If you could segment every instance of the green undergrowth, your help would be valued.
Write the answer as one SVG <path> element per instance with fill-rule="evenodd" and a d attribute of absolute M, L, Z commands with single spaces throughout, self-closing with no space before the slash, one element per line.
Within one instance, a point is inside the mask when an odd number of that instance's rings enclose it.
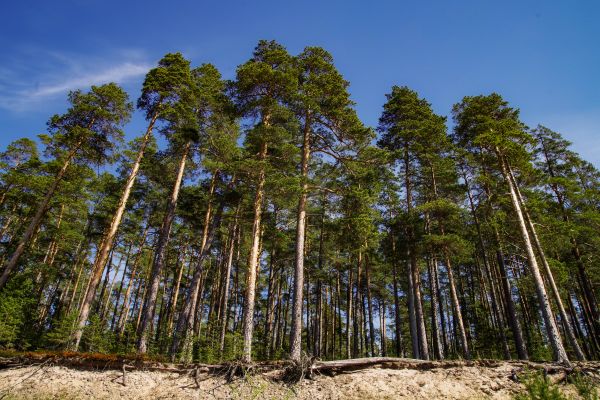
<path fill-rule="evenodd" d="M 577 372 L 567 376 L 565 380 L 560 383 L 554 382 L 545 375 L 543 371 L 535 371 L 529 370 L 520 376 L 521 381 L 525 387 L 525 392 L 515 395 L 515 400 L 567 400 L 572 398 L 565 394 L 561 388 L 565 388 L 568 385 L 572 385 L 576 391 L 580 399 L 587 400 L 599 400 L 598 387 L 589 377 L 581 373 Z"/>

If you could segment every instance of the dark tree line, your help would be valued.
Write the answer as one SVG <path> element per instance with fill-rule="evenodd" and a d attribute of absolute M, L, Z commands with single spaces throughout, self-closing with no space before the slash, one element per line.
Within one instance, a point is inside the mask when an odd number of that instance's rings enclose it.
<path fill-rule="evenodd" d="M 306 354 L 328 359 L 383 355 L 433 359 L 477 357 L 568 360 L 600 358 L 600 318 L 598 304 L 600 276 L 600 172 L 570 149 L 570 142 L 542 125 L 530 130 L 519 118 L 519 111 L 496 94 L 465 97 L 451 109 L 452 129 L 448 130 L 447 118 L 434 113 L 429 103 L 408 87 L 392 87 L 375 130 L 359 121 L 345 81 L 327 51 L 311 46 L 295 57 L 275 41 L 260 41 L 249 60 L 237 68 L 235 79 L 227 82 L 210 63 L 195 68 L 179 53 L 165 55 L 145 78 L 136 108 L 146 116 L 147 129 L 130 143 L 122 143 L 134 107 L 127 93 L 113 83 L 69 93 L 69 109 L 49 119 L 47 132 L 37 142 L 25 137 L 10 144 L 0 155 L 0 347 L 22 349 L 66 349 L 98 352 L 143 353 L 187 361 L 250 360 L 288 358 L 298 361 Z M 165 137 L 165 148 L 157 146 L 157 134 Z"/>

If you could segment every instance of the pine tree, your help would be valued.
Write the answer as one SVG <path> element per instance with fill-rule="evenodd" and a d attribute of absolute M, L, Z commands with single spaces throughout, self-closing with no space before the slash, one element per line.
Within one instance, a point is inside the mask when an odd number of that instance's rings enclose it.
<path fill-rule="evenodd" d="M 454 106 L 453 113 L 456 124 L 455 133 L 458 143 L 466 147 L 491 153 L 496 158 L 497 164 L 496 168 L 500 171 L 509 190 L 510 197 L 526 251 L 530 269 L 533 276 L 541 312 L 549 341 L 553 351 L 555 361 L 565 363 L 569 361 L 560 336 L 549 301 L 544 282 L 538 264 L 523 210 L 523 205 L 518 193 L 518 187 L 512 175 L 511 168 L 519 164 L 527 166 L 529 162 L 529 154 L 525 146 L 532 140 L 519 119 L 519 111 L 512 108 L 497 94 L 486 96 L 465 97 L 462 102 Z"/>
<path fill-rule="evenodd" d="M 168 68 L 156 68 L 151 76 L 155 75 L 161 78 L 166 74 L 173 76 L 173 81 L 161 82 L 145 82 L 156 91 L 162 90 L 164 83 L 170 88 L 175 86 L 176 91 L 168 93 L 171 98 L 167 109 L 163 111 L 165 124 L 161 131 L 167 136 L 172 152 L 180 157 L 172 190 L 168 200 L 155 251 L 149 286 L 144 302 L 142 317 L 138 330 L 137 352 L 142 354 L 147 352 L 148 330 L 154 317 L 160 281 L 160 276 L 165 264 L 165 256 L 180 190 L 184 175 L 187 160 L 192 149 L 192 143 L 199 141 L 197 122 L 193 111 L 196 99 L 196 90 L 189 63 L 180 53 L 166 55 L 162 63 Z M 143 92 L 139 105 L 143 107 L 154 107 L 155 93 L 149 92 Z M 164 103 L 158 103 L 160 107 Z M 153 85 L 158 85 L 155 89 Z M 163 96 L 159 95 L 159 100 Z"/>
<path fill-rule="evenodd" d="M 343 157 L 345 152 L 361 144 L 368 138 L 368 131 L 363 128 L 355 113 L 347 88 L 348 84 L 336 69 L 331 55 L 321 48 L 309 46 L 297 58 L 299 79 L 298 94 L 294 97 L 292 106 L 301 125 L 302 134 L 300 139 L 301 155 L 300 171 L 301 187 L 297 210 L 295 267 L 290 359 L 299 362 L 301 355 L 302 305 L 303 301 L 305 241 L 307 199 L 309 192 L 309 170 L 311 153 L 324 153 L 336 159 Z"/>
<path fill-rule="evenodd" d="M 244 117 L 257 117 L 258 121 L 246 134 L 246 145 L 250 154 L 256 154 L 251 162 L 255 171 L 253 175 L 255 190 L 253 209 L 252 243 L 248 263 L 243 324 L 244 338 L 244 350 L 243 357 L 246 362 L 250 362 L 252 355 L 252 346 L 257 272 L 259 261 L 259 248 L 264 191 L 268 162 L 269 148 L 281 146 L 289 135 L 286 126 L 291 115 L 285 105 L 298 86 L 292 58 L 281 45 L 273 41 L 259 41 L 251 60 L 238 67 L 235 85 L 235 97 L 238 108 Z"/>
<path fill-rule="evenodd" d="M 69 102 L 71 106 L 66 114 L 53 116 L 48 122 L 49 136 L 46 152 L 60 162 L 60 167 L 56 173 L 55 177 L 42 200 L 37 206 L 36 211 L 27 228 L 4 268 L 0 277 L 0 291 L 4 286 L 11 273 L 15 268 L 41 221 L 47 212 L 52 198 L 65 175 L 70 164 L 74 161 L 83 163 L 90 161 L 100 164 L 106 162 L 122 137 L 121 127 L 128 121 L 132 110 L 127 94 L 116 84 L 112 83 L 100 86 L 93 86 L 87 94 L 77 90 L 69 94 Z"/>

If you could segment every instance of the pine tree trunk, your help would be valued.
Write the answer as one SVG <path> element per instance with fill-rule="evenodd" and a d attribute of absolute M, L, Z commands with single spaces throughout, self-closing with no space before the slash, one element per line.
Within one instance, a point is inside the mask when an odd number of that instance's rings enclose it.
<path fill-rule="evenodd" d="M 408 246 L 407 251 L 407 258 L 409 278 L 409 314 L 411 326 L 411 333 L 414 358 L 429 359 L 429 353 L 423 312 L 421 298 L 421 291 L 420 276 L 414 248 L 414 234 L 412 225 L 407 227 Z M 406 200 L 407 212 L 409 216 L 412 212 L 412 190 L 411 173 L 408 144 L 407 142 L 404 149 L 404 159 L 405 181 Z"/>
<path fill-rule="evenodd" d="M 433 349 L 435 358 L 442 361 L 444 358 L 442 341 L 441 340 L 441 333 L 438 325 L 439 313 L 439 302 L 436 279 L 437 261 L 433 256 L 428 259 L 429 273 L 429 278 L 431 298 L 431 316 L 432 324 L 431 322 L 433 341 Z"/>
<path fill-rule="evenodd" d="M 121 297 L 121 295 L 123 291 L 129 258 L 128 259 L 124 268 L 120 284 L 120 286 L 117 292 L 117 298 L 116 296 L 113 312 L 112 321 L 111 319 L 110 329 L 113 330 L 115 326 L 117 314 L 118 314 L 118 308 Z"/>
<path fill-rule="evenodd" d="M 514 185 L 510 177 L 506 162 L 503 156 L 497 148 L 496 153 L 500 166 L 501 171 L 508 186 L 513 207 L 518 220 L 519 226 L 529 261 L 529 265 L 531 270 L 536 289 L 541 310 L 549 341 L 553 351 L 555 361 L 561 363 L 569 364 L 569 360 L 561 340 L 559 332 L 555 322 L 553 313 L 551 309 L 548 297 L 543 280 L 537 262 L 520 203 Z"/>
<path fill-rule="evenodd" d="M 500 272 L 500 278 L 502 289 L 504 295 L 509 324 L 512 331 L 518 358 L 521 360 L 528 360 L 527 348 L 523 336 L 521 325 L 518 318 L 512 294 L 512 289 L 507 272 L 504 253 L 503 253 L 501 240 L 497 228 L 493 226 L 494 233 L 496 241 L 496 256 L 497 262 Z"/>
<path fill-rule="evenodd" d="M 392 270 L 393 278 L 393 285 L 394 311 L 395 333 L 395 344 L 396 356 L 400 357 L 404 357 L 404 353 L 402 337 L 400 304 L 399 306 L 398 283 L 397 260 L 395 237 L 390 231 L 390 237 L 392 250 L 393 260 Z"/>
<path fill-rule="evenodd" d="M 109 284 L 110 274 L 114 265 L 114 258 L 117 245 L 116 243 L 111 252 L 108 263 L 101 288 L 98 296 L 98 300 L 95 305 L 94 313 L 99 313 L 101 309 L 102 301 L 108 285 Z M 117 264 L 118 265 L 121 263 L 123 256 L 122 254 Z M 89 289 L 89 282 L 88 284 L 88 291 Z"/>
<path fill-rule="evenodd" d="M 70 313 L 73 304 L 79 287 L 79 285 L 84 268 L 84 261 L 87 257 L 88 251 L 87 247 L 86 249 L 81 256 L 81 262 L 76 263 L 79 266 L 77 276 L 75 283 L 71 292 L 71 295 L 67 304 L 67 313 Z"/>
<path fill-rule="evenodd" d="M 159 235 L 158 243 L 154 258 L 153 266 L 144 304 L 142 316 L 138 330 L 138 337 L 137 350 L 139 354 L 145 354 L 147 350 L 148 331 L 154 317 L 160 282 L 160 275 L 163 269 L 165 261 L 167 247 L 178 198 L 183 177 L 187 158 L 191 147 L 191 142 L 187 142 L 183 150 L 179 165 L 177 174 L 171 196 L 169 200 Z"/>
<path fill-rule="evenodd" d="M 198 309 L 201 307 L 202 301 L 204 278 L 204 264 L 210 253 L 216 232 L 220 223 L 224 205 L 223 201 L 220 202 L 215 216 L 211 224 L 212 194 L 214 190 L 215 179 L 211 184 L 209 204 L 206 211 L 205 226 L 201 241 L 201 248 L 191 281 L 189 285 L 186 298 L 183 309 L 180 313 L 173 337 L 170 353 L 172 361 L 176 358 L 178 351 L 183 348 L 181 359 L 185 361 L 191 361 L 191 335 L 200 317 L 196 318 Z"/>
<path fill-rule="evenodd" d="M 265 351 L 266 357 L 268 360 L 271 356 L 271 346 L 273 335 L 273 330 L 275 306 L 276 283 L 278 271 L 275 266 L 276 248 L 274 241 L 272 247 L 270 254 L 269 271 L 268 283 L 267 304 L 265 323 L 265 333 L 267 344 Z M 275 207 L 274 214 L 274 224 L 277 225 L 277 210 Z"/>
<path fill-rule="evenodd" d="M 379 306 L 380 326 L 381 350 L 380 355 L 385 358 L 387 355 L 386 332 L 386 324 L 385 320 L 386 314 L 385 305 L 385 301 L 382 297 L 379 300 Z"/>
<path fill-rule="evenodd" d="M 549 284 L 563 324 L 567 338 L 571 347 L 579 361 L 584 361 L 585 357 L 580 347 L 565 309 L 557 287 L 551 270 L 540 242 L 535 228 L 532 222 L 511 169 L 510 166 L 507 166 L 509 178 L 514 186 L 520 204 L 535 247 L 541 260 L 547 280 Z"/>
<path fill-rule="evenodd" d="M 367 300 L 367 307 L 369 323 L 369 336 L 370 356 L 373 357 L 375 356 L 375 331 L 373 317 L 373 309 L 371 293 L 370 282 L 370 271 L 368 259 L 365 265 L 366 284 Z"/>
<path fill-rule="evenodd" d="M 236 207 L 235 218 L 232 226 L 230 229 L 230 234 L 224 278 L 223 292 L 222 309 L 223 309 L 220 336 L 219 349 L 221 357 L 223 356 L 225 341 L 225 337 L 228 323 L 229 305 L 230 280 L 233 261 L 234 251 L 236 243 L 236 235 L 238 231 L 238 221 L 241 203 Z"/>
<path fill-rule="evenodd" d="M 304 281 L 304 252 L 306 224 L 306 206 L 308 191 L 308 174 L 310 155 L 310 115 L 308 112 L 305 119 L 302 150 L 301 171 L 301 194 L 298 202 L 297 215 L 296 240 L 293 307 L 292 316 L 292 326 L 290 340 L 291 345 L 290 352 L 290 359 L 296 362 L 300 362 L 301 354 L 302 308 L 303 301 L 302 296 Z"/>
<path fill-rule="evenodd" d="M 143 248 L 148 234 L 149 228 L 149 222 L 145 228 L 143 233 L 142 238 L 138 247 L 138 252 L 134 261 L 123 300 L 123 303 L 117 324 L 117 335 L 119 336 L 123 333 L 125 325 L 130 308 L 130 300 L 131 290 L 137 274 L 138 268 L 143 252 Z"/>
<path fill-rule="evenodd" d="M 246 279 L 245 299 L 243 314 L 243 361 L 249 363 L 252 359 L 252 345 L 254 322 L 255 296 L 256 292 L 257 276 L 259 264 L 261 227 L 262 209 L 263 204 L 265 177 L 265 171 L 262 165 L 259 172 L 253 207 L 254 216 L 253 220 L 252 239 L 248 263 L 248 269 Z M 262 142 L 258 158 L 261 163 L 265 161 L 267 154 L 267 142 Z"/>
<path fill-rule="evenodd" d="M 170 302 L 170 306 L 168 314 L 169 315 L 167 323 L 167 334 L 170 336 L 173 328 L 174 317 L 176 312 L 179 293 L 184 268 L 185 264 L 186 253 L 185 248 L 181 257 L 180 266 L 175 284 L 173 288 L 171 297 Z"/>
<path fill-rule="evenodd" d="M 361 291 L 362 261 L 362 248 L 359 247 L 357 259 L 357 269 L 355 287 L 353 307 L 354 322 L 353 325 L 353 357 L 358 357 L 361 350 L 361 342 L 363 338 L 361 331 L 362 321 L 363 316 L 361 311 L 362 307 Z"/>
<path fill-rule="evenodd" d="M 114 215 L 110 225 L 98 249 L 92 269 L 92 276 L 83 302 L 80 308 L 77 324 L 78 328 L 75 333 L 73 339 L 73 350 L 77 351 L 79 346 L 84 327 L 89 315 L 90 308 L 94 299 L 96 290 L 99 283 L 111 249 L 123 216 L 131 191 L 136 179 L 145 150 L 152 133 L 158 114 L 155 114 L 151 120 L 142 139 L 141 145 L 126 182 Z"/>
<path fill-rule="evenodd" d="M 452 268 L 448 255 L 446 253 L 446 262 L 449 284 L 455 319 L 457 324 L 458 330 L 460 335 L 461 343 L 463 354 L 466 359 L 470 359 L 471 356 L 468 344 L 467 339 L 466 331 L 464 326 L 462 314 L 459 301 L 457 294 L 456 289 L 454 278 L 454 274 Z"/>
<path fill-rule="evenodd" d="M 106 313 L 108 312 L 110 302 L 115 282 L 119 273 L 124 259 L 125 261 L 124 269 L 126 270 L 129 261 L 130 253 L 132 245 L 130 244 L 125 256 L 122 256 L 119 262 L 116 267 L 116 271 L 110 280 L 110 284 L 107 291 L 106 296 L 106 300 L 101 296 L 99 300 L 100 310 L 100 317 L 102 321 L 106 321 L 107 317 Z"/>
<path fill-rule="evenodd" d="M 463 177 L 466 187 L 471 213 L 477 232 L 478 242 L 483 260 L 483 263 L 485 275 L 489 282 L 491 289 L 490 294 L 492 310 L 497 327 L 499 337 L 503 345 L 503 349 L 505 354 L 505 358 L 510 359 L 510 353 L 507 342 L 506 336 L 504 332 L 504 323 L 498 304 L 498 295 L 491 272 L 490 262 L 487 255 L 480 224 L 477 214 L 466 171 L 463 171 Z"/>
<path fill-rule="evenodd" d="M 353 298 L 352 293 L 353 282 L 352 281 L 352 269 L 350 266 L 348 269 L 347 298 L 346 323 L 346 358 L 352 358 L 351 349 L 351 329 L 353 317 L 352 310 L 353 307 L 352 302 Z"/>
<path fill-rule="evenodd" d="M 61 182 L 65 175 L 69 166 L 82 144 L 82 140 L 79 140 L 69 152 L 46 194 L 42 200 L 38 205 L 35 213 L 27 228 L 23 234 L 16 248 L 13 252 L 9 260 L 5 266 L 0 277 L 0 291 L 3 289 L 10 275 L 17 265 L 18 262 L 32 238 L 43 218 L 50 207 L 50 202 L 56 191 L 60 182 Z M 90 122 L 91 127 L 94 121 Z"/>
<path fill-rule="evenodd" d="M 411 339 L 412 353 L 412 357 L 416 359 L 420 359 L 419 337 L 417 331 L 417 324 L 415 300 L 414 292 L 414 286 L 412 270 L 410 262 L 410 250 L 407 250 L 406 259 L 407 280 L 408 284 L 407 303 L 409 319 L 409 327 Z"/>

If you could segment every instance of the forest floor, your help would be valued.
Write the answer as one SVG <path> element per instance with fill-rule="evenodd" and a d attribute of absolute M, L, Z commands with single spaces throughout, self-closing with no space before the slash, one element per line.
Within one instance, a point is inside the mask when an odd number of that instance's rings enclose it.
<path fill-rule="evenodd" d="M 117 362 L 95 363 L 93 368 L 88 359 L 85 363 L 57 357 L 34 357 L 0 358 L 0 399 L 143 399 L 341 399 L 511 399 L 527 391 L 526 381 L 530 383 L 535 370 L 540 378 L 544 370 L 548 381 L 567 398 L 582 399 L 581 385 L 573 384 L 572 376 L 584 374 L 588 383 L 592 381 L 592 387 L 600 382 L 600 363 L 577 363 L 572 370 L 552 364 L 494 361 L 472 361 L 421 362 L 407 359 L 374 359 L 348 360 L 350 367 L 343 362 L 315 363 L 312 378 L 291 383 L 284 378 L 286 371 L 283 364 L 258 364 L 255 370 L 243 376 L 227 374 L 231 369 L 213 369 L 202 366 L 182 368 L 176 365 L 143 362 L 125 367 L 122 359 L 119 370 Z"/>

